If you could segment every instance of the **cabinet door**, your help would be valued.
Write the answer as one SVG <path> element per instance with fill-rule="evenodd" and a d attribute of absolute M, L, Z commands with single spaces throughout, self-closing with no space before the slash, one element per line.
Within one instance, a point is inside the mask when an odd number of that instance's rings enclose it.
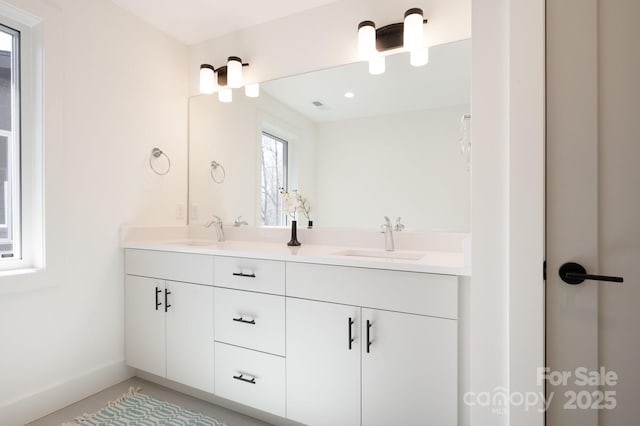
<path fill-rule="evenodd" d="M 316 426 L 322 425 L 333 426 L 360 425 L 360 307 L 287 298 L 286 307 L 287 418 L 309 425 Z M 350 328 L 353 342 L 349 342 Z M 349 323 L 350 317 L 353 323 Z"/>
<path fill-rule="evenodd" d="M 214 387 L 214 328 L 213 287 L 179 282 L 167 281 L 166 286 L 168 292 L 167 297 L 166 329 L 167 341 L 166 351 L 167 355 L 167 378 L 185 385 L 213 393 Z"/>
<path fill-rule="evenodd" d="M 453 320 L 362 308 L 363 327 L 362 366 L 362 424 L 368 426 L 396 424 L 453 426 L 457 425 L 457 322 Z M 368 341 L 366 332 L 369 324 Z"/>
<path fill-rule="evenodd" d="M 150 278 L 127 275 L 125 279 L 125 328 L 126 360 L 127 364 L 133 367 L 159 376 L 164 377 L 166 372 L 165 353 L 165 318 L 163 293 L 164 295 L 164 281 Z"/>

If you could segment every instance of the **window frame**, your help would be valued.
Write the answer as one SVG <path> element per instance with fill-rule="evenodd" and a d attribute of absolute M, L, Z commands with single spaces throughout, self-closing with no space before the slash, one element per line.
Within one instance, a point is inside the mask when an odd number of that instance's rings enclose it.
<path fill-rule="evenodd" d="M 22 134 L 21 121 L 22 113 L 21 100 L 22 92 L 21 87 L 22 81 L 21 52 L 22 47 L 21 40 L 21 31 L 0 21 L 0 31 L 12 36 L 11 66 L 11 131 L 1 131 L 10 141 L 7 148 L 8 171 L 10 186 L 9 191 L 11 192 L 9 209 L 5 207 L 9 216 L 5 218 L 7 223 L 0 226 L 6 226 L 9 234 L 8 240 L 12 245 L 12 257 L 5 257 L 5 253 L 0 253 L 0 270 L 5 263 L 23 260 L 22 239 L 22 147 Z"/>
<path fill-rule="evenodd" d="M 0 261 L 0 277 L 11 276 L 43 271 L 45 263 L 44 206 L 44 132 L 43 24 L 43 19 L 30 13 L 0 1 L 0 24 L 20 33 L 19 62 L 20 118 L 19 122 L 20 140 L 20 149 L 15 153 L 19 159 L 19 168 L 20 196 L 14 199 L 19 208 L 21 258 L 8 258 Z M 0 294 L 14 287 L 1 285 Z"/>

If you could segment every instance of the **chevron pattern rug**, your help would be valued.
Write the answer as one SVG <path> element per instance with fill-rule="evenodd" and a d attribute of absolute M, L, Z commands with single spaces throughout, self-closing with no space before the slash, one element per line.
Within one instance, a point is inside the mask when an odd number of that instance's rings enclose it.
<path fill-rule="evenodd" d="M 144 426 L 155 426 L 159 425 L 174 426 L 188 425 L 193 426 L 226 426 L 225 424 L 214 419 L 186 409 L 177 405 L 158 400 L 150 396 L 139 393 L 137 389 L 131 387 L 127 393 L 115 401 L 110 402 L 107 407 L 93 414 L 86 414 L 76 418 L 74 422 L 64 424 L 61 426 L 123 426 L 127 425 Z"/>

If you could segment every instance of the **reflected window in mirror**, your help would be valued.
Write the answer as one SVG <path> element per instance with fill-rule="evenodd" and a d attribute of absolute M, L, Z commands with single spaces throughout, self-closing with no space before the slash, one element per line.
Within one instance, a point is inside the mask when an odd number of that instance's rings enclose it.
<path fill-rule="evenodd" d="M 288 142 L 284 139 L 262 131 L 261 156 L 262 161 L 261 168 L 261 225 L 266 226 L 286 226 L 286 215 L 284 211 L 283 201 L 280 195 L 280 188 L 287 189 Z"/>

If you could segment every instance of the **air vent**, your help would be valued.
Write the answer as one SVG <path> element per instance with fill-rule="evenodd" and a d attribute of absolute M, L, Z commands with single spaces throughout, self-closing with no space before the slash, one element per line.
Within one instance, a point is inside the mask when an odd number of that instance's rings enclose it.
<path fill-rule="evenodd" d="M 314 100 L 316 101 L 312 101 L 312 104 L 320 110 L 324 111 L 328 111 L 331 110 L 331 107 L 318 100 Z"/>

